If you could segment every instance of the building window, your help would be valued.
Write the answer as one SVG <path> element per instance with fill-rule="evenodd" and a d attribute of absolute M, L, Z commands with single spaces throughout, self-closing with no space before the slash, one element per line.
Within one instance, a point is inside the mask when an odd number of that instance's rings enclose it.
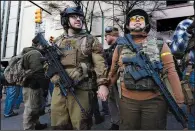
<path fill-rule="evenodd" d="M 180 1 L 166 1 L 166 6 L 178 5 L 179 4 L 184 4 L 188 3 L 188 0 L 184 0 Z"/>
<path fill-rule="evenodd" d="M 179 23 L 183 20 L 187 19 L 189 17 L 187 16 L 183 17 L 180 17 L 167 19 L 157 20 L 157 32 L 161 32 L 173 30 L 174 32 L 176 28 Z"/>

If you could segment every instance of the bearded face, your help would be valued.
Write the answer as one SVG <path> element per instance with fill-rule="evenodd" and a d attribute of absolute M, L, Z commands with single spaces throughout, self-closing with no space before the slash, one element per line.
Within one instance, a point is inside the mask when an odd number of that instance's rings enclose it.
<path fill-rule="evenodd" d="M 146 25 L 145 24 L 145 18 L 144 17 L 139 15 L 137 15 L 130 17 L 129 28 L 131 31 L 139 32 L 144 30 L 142 29 L 144 29 Z"/>
<path fill-rule="evenodd" d="M 69 26 L 72 27 L 75 29 L 82 29 L 83 25 L 83 21 L 84 17 L 82 16 L 74 15 L 70 15 L 69 18 L 69 23 L 70 21 Z M 71 23 L 71 26 L 70 25 Z"/>

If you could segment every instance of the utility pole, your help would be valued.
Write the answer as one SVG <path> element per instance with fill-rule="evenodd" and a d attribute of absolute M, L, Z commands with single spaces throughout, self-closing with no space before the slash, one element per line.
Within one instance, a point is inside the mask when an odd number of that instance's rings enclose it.
<path fill-rule="evenodd" d="M 102 9 L 99 1 L 98 0 L 99 5 L 102 15 L 102 34 L 101 39 L 102 37 L 101 41 L 104 47 L 104 13 Z"/>
<path fill-rule="evenodd" d="M 104 12 L 102 12 L 102 43 L 104 46 Z"/>
<path fill-rule="evenodd" d="M 114 13 L 114 0 L 113 1 L 113 27 L 114 25 L 115 20 Z"/>

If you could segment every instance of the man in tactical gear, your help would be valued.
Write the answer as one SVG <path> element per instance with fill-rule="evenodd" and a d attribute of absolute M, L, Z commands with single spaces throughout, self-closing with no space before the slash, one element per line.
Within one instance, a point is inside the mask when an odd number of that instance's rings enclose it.
<path fill-rule="evenodd" d="M 110 92 L 108 102 L 108 106 L 111 118 L 111 122 L 112 124 L 110 130 L 119 130 L 119 114 L 118 103 L 118 99 L 119 95 L 118 97 L 117 85 L 115 84 L 111 89 L 110 87 Z M 112 58 L 114 50 L 117 44 L 116 41 L 119 36 L 119 33 L 118 28 L 109 26 L 105 28 L 105 39 L 110 46 L 109 48 L 104 50 L 105 52 L 105 56 L 108 66 L 108 71 L 110 70 L 112 62 Z M 104 104 L 103 102 L 102 104 Z"/>
<path fill-rule="evenodd" d="M 158 90 L 158 86 L 151 77 L 143 77 L 136 81 L 134 79 L 128 72 L 126 72 L 127 66 L 122 62 L 123 58 L 133 59 L 136 55 L 136 51 L 132 50 L 126 45 L 128 43 L 121 43 L 117 41 L 117 46 L 113 54 L 112 63 L 111 69 L 109 73 L 109 78 L 112 79 L 119 73 L 120 86 L 119 93 L 120 100 L 119 101 L 120 118 L 121 122 L 120 123 L 119 128 L 123 130 L 129 130 L 142 129 L 140 130 L 165 129 L 166 127 L 167 105 L 165 101 Z M 130 33 L 133 41 L 135 42 L 136 46 L 139 46 L 141 50 L 149 56 L 150 61 L 162 61 L 163 65 L 163 72 L 167 71 L 168 72 L 167 76 L 175 96 L 177 104 L 182 104 L 184 101 L 184 97 L 182 92 L 181 85 L 179 78 L 175 70 L 175 67 L 171 53 L 168 45 L 162 42 L 158 42 L 158 40 L 154 38 L 150 40 L 148 34 L 150 30 L 150 26 L 148 14 L 144 10 L 140 9 L 133 9 L 127 16 L 125 26 L 125 34 Z M 127 68 L 131 68 L 127 71 L 135 71 L 140 69 L 140 67 L 134 64 L 132 64 Z M 113 84 L 117 82 L 111 80 Z"/>
<path fill-rule="evenodd" d="M 98 39 L 87 33 L 82 29 L 84 21 L 84 14 L 80 6 L 74 7 L 66 8 L 61 14 L 61 23 L 65 30 L 64 34 L 59 37 L 54 43 L 58 45 L 60 50 L 65 54 L 61 58 L 61 62 L 65 70 L 68 74 L 73 80 L 79 82 L 74 88 L 74 92 L 76 96 L 85 110 L 85 112 L 82 112 L 78 104 L 72 95 L 68 90 L 67 96 L 63 96 L 57 83 L 60 79 L 57 74 L 52 77 L 51 80 L 55 85 L 52 96 L 51 107 L 51 126 L 55 129 L 71 129 L 78 130 L 85 129 L 90 129 L 92 125 L 92 116 L 90 115 L 91 109 L 91 100 L 94 94 L 92 90 L 92 74 L 94 69 L 97 77 L 97 85 L 98 89 L 97 94 L 104 102 L 107 98 L 108 92 L 107 84 L 108 86 L 108 81 L 106 77 L 107 67 L 106 69 L 105 61 L 103 55 L 103 51 L 102 44 L 99 43 Z"/>
<path fill-rule="evenodd" d="M 46 78 L 45 75 L 43 66 L 44 64 L 41 58 L 42 57 L 41 48 L 37 43 L 32 43 L 34 44 L 30 47 L 28 47 L 24 48 L 22 52 L 23 56 L 23 65 L 25 70 L 31 69 L 30 70 L 34 73 L 28 77 L 26 79 L 24 83 L 23 94 L 24 107 L 23 120 L 23 126 L 24 130 L 41 130 L 46 128 L 47 126 L 47 124 L 40 124 L 39 120 L 40 114 L 41 108 L 42 110 L 43 98 L 43 89 L 49 86 L 49 79 Z"/>

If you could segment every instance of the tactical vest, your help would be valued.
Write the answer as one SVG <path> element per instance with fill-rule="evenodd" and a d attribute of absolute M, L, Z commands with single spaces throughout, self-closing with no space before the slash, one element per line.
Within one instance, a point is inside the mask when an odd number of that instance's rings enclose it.
<path fill-rule="evenodd" d="M 81 89 L 84 90 L 89 90 L 97 87 L 93 87 L 92 84 L 91 85 L 94 75 L 91 74 L 93 74 L 92 53 L 92 44 L 93 44 L 95 40 L 92 35 L 84 34 L 85 35 L 81 35 L 73 37 L 68 37 L 64 36 L 60 41 L 61 41 L 58 46 L 63 53 L 64 54 L 62 58 L 61 56 L 61 62 L 63 66 L 64 66 L 66 71 L 69 75 L 74 81 L 78 82 L 78 84 L 76 87 Z"/>
<path fill-rule="evenodd" d="M 128 73 L 125 73 L 125 70 L 126 66 L 124 65 L 123 67 L 119 68 L 120 76 L 120 81 L 124 81 L 126 88 L 132 90 L 153 91 L 157 90 L 157 86 L 153 79 L 151 78 L 143 78 L 137 81 L 134 80 L 132 76 Z M 149 40 L 147 38 L 143 43 L 141 48 L 140 46 L 140 50 L 141 50 L 148 55 L 151 62 L 158 61 L 160 61 L 160 52 L 162 48 L 163 44 L 163 41 L 160 41 L 154 38 Z M 136 54 L 136 52 L 134 52 L 126 46 L 122 45 L 121 47 L 120 45 L 118 49 L 119 55 L 121 59 L 127 57 L 127 58 L 131 58 L 135 56 Z M 139 68 L 135 65 L 131 65 L 130 67 L 132 71 L 135 71 Z"/>

